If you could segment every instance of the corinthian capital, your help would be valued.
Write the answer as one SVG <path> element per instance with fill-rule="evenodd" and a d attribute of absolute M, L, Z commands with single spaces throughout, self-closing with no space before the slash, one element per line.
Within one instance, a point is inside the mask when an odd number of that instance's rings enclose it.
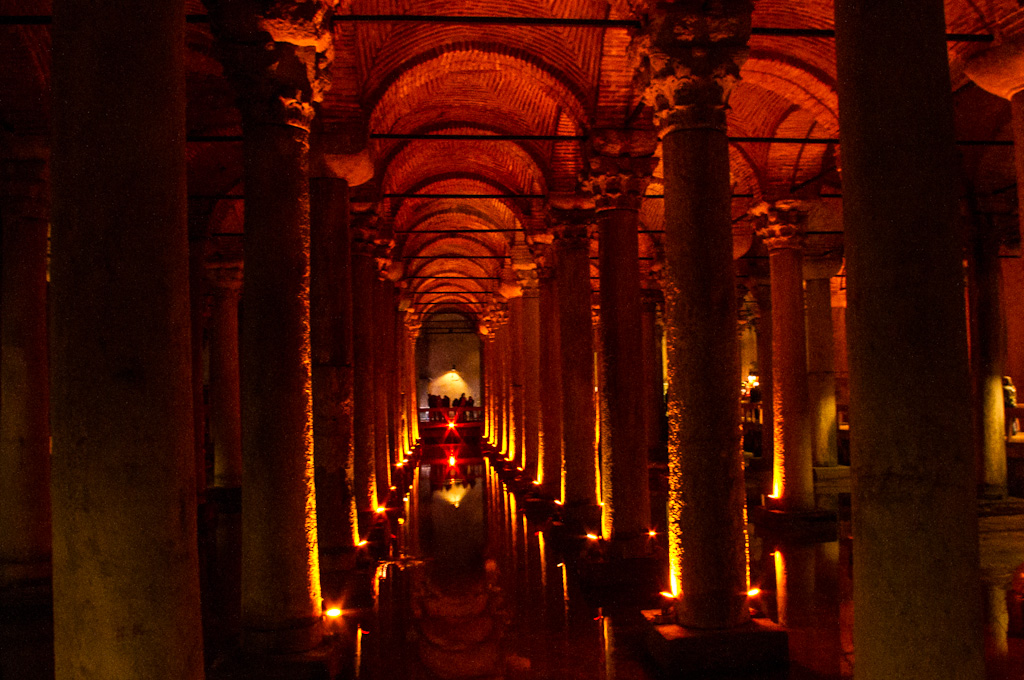
<path fill-rule="evenodd" d="M 810 207 L 806 202 L 795 200 L 783 200 L 770 203 L 762 202 L 753 207 L 749 212 L 754 221 L 755 231 L 770 251 L 782 248 L 802 248 L 804 243 L 808 214 Z"/>
<path fill-rule="evenodd" d="M 590 131 L 587 147 L 586 169 L 581 177 L 581 189 L 592 193 L 597 211 L 616 209 L 639 210 L 646 189 L 659 160 L 653 156 L 658 142 L 653 131 L 608 129 L 595 129 Z"/>
<path fill-rule="evenodd" d="M 226 74 L 235 86 L 243 118 L 247 123 L 288 125 L 309 131 L 314 114 L 314 104 L 321 102 L 329 86 L 328 70 L 333 57 L 331 10 L 336 3 L 329 0 L 204 0 L 210 15 L 212 30 L 217 40 L 217 52 Z"/>
<path fill-rule="evenodd" d="M 674 129 L 707 128 L 726 130 L 725 114 L 731 89 L 739 79 L 739 71 L 747 56 L 753 3 L 749 0 L 680 0 L 676 2 L 656 2 L 640 17 L 644 28 L 634 37 L 630 50 L 636 69 L 636 77 L 644 93 L 644 101 L 652 106 L 662 135 Z"/>

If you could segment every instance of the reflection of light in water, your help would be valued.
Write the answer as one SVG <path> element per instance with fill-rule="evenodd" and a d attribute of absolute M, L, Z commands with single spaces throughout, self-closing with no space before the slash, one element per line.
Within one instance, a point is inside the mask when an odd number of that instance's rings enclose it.
<path fill-rule="evenodd" d="M 467 492 L 468 486 L 461 483 L 454 483 L 444 487 L 439 492 L 440 497 L 456 508 L 459 508 L 460 504 Z"/>

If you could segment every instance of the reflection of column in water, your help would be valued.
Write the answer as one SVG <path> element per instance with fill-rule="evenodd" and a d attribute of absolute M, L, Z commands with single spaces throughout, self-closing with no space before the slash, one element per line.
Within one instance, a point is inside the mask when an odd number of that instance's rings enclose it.
<path fill-rule="evenodd" d="M 813 603 L 815 574 L 815 546 L 794 546 L 778 546 L 776 554 L 776 577 L 779 619 L 779 623 L 784 626 L 797 628 L 812 625 L 814 621 Z"/>
<path fill-rule="evenodd" d="M 354 657 L 355 677 L 357 680 L 364 676 L 362 665 L 363 660 L 362 637 L 362 629 L 360 625 L 357 625 Z"/>
<path fill-rule="evenodd" d="M 610 623 L 610 619 L 606 616 L 601 616 L 601 632 L 602 646 L 604 654 L 604 676 L 605 680 L 614 680 L 617 676 L 615 666 L 615 650 L 616 646 L 615 635 Z"/>
<path fill-rule="evenodd" d="M 236 640 L 241 631 L 241 580 L 242 558 L 242 521 L 240 512 L 222 511 L 217 515 L 216 538 L 216 568 L 211 572 L 215 585 L 213 589 L 217 604 L 217 613 L 221 620 L 220 629 L 228 639 Z"/>
<path fill-rule="evenodd" d="M 840 615 L 841 592 L 840 585 L 840 546 L 838 540 L 815 545 L 816 557 L 815 580 L 816 601 L 819 623 L 817 628 L 821 637 L 823 670 L 828 674 L 839 676 L 841 672 L 842 646 L 841 642 Z"/>
<path fill-rule="evenodd" d="M 1007 661 L 1008 650 L 1009 609 L 1007 604 L 1008 586 L 1010 585 L 1008 581 L 995 583 L 986 582 L 985 586 L 987 595 L 986 618 L 986 629 L 987 655 L 990 661 L 998 668 Z"/>

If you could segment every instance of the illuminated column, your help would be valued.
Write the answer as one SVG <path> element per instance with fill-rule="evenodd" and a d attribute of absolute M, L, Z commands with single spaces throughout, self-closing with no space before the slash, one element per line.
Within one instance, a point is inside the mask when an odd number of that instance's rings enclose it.
<path fill-rule="evenodd" d="M 641 314 L 642 356 L 642 411 L 644 430 L 645 449 L 648 461 L 652 460 L 662 447 L 662 428 L 661 424 L 664 411 L 664 385 L 662 351 L 662 329 L 658 319 L 658 308 L 662 298 L 661 291 L 653 289 L 642 289 L 641 294 L 642 310 Z"/>
<path fill-rule="evenodd" d="M 979 591 L 977 507 L 974 468 L 971 456 L 970 387 L 965 322 L 961 232 L 958 216 L 959 182 L 943 3 L 939 0 L 908 0 L 898 3 L 865 3 L 858 0 L 837 0 L 835 6 L 838 85 L 843 165 L 843 213 L 847 276 L 852 480 L 855 677 L 912 679 L 985 678 Z"/>
<path fill-rule="evenodd" d="M 2 209 L 2 242 L 3 262 L 0 309 L 2 336 L 2 408 L 0 412 L 0 600 L 28 598 L 44 604 L 51 587 L 50 437 L 50 413 L 47 306 L 47 243 L 49 220 L 49 202 L 45 150 L 39 149 L 35 157 L 4 160 L 3 174 L 5 182 Z"/>
<path fill-rule="evenodd" d="M 561 373 L 559 332 L 555 268 L 549 264 L 553 254 L 548 246 L 542 259 L 544 263 L 537 269 L 539 281 L 540 331 L 541 344 L 540 353 L 540 375 L 541 379 L 540 396 L 541 411 L 540 460 L 538 479 L 541 483 L 541 490 L 551 497 L 560 498 L 561 492 L 562 452 Z"/>
<path fill-rule="evenodd" d="M 973 281 L 977 289 L 971 300 L 977 324 L 974 367 L 977 372 L 979 436 L 982 461 L 980 492 L 983 498 L 1000 498 L 1006 496 L 1007 472 L 1005 437 L 1005 416 L 1002 385 L 1005 357 L 1005 336 L 1004 315 L 1000 293 L 1002 273 L 999 250 L 1002 239 L 1000 234 L 984 234 L 976 237 L 973 262 L 975 266 Z M 1019 211 L 1024 209 L 1024 167 L 1024 45 L 1017 41 L 1007 41 L 976 55 L 965 65 L 965 74 L 986 91 L 1009 100 L 1011 110 Z M 1005 236 L 1007 243 L 1019 246 L 1021 225 Z"/>
<path fill-rule="evenodd" d="M 242 262 L 219 261 L 208 265 L 208 278 L 213 300 L 209 322 L 209 426 L 214 455 L 214 485 L 218 487 L 237 488 L 242 487 L 242 435 L 240 393 L 238 304 L 242 289 Z"/>
<path fill-rule="evenodd" d="M 771 291 L 768 272 L 762 270 L 751 272 L 752 285 L 751 291 L 757 306 L 758 314 L 756 321 L 758 368 L 758 378 L 761 395 L 762 422 L 761 427 L 761 454 L 763 459 L 772 460 L 774 456 L 774 419 L 773 359 L 772 355 L 773 337 Z M 755 270 L 762 269 L 758 265 Z"/>
<path fill-rule="evenodd" d="M 406 380 L 409 397 L 407 401 L 411 446 L 415 444 L 420 438 L 419 427 L 419 409 L 417 390 L 417 371 L 415 347 L 421 325 L 411 312 L 407 312 L 405 324 L 406 330 L 404 334 L 407 360 L 407 371 Z"/>
<path fill-rule="evenodd" d="M 585 186 L 594 194 L 599 235 L 601 382 L 600 386 L 602 467 L 603 533 L 628 557 L 647 552 L 650 518 L 647 442 L 644 429 L 645 383 L 643 376 L 643 343 L 639 261 L 639 211 L 645 191 L 659 159 L 652 157 L 658 141 L 652 132 L 605 129 L 595 129 L 590 132 L 590 156 L 587 161 Z"/>
<path fill-rule="evenodd" d="M 186 181 L 185 2 L 122 5 L 116 12 L 92 2 L 61 0 L 53 7 L 53 209 L 50 280 L 50 369 L 52 392 L 52 477 L 54 658 L 57 678 L 167 678 L 198 680 L 204 677 L 198 574 L 196 498 L 192 407 Z"/>
<path fill-rule="evenodd" d="M 375 404 L 374 362 L 375 346 L 373 334 L 375 310 L 373 292 L 377 282 L 378 270 L 374 255 L 375 249 L 373 224 L 377 217 L 369 213 L 357 213 L 353 215 L 352 250 L 352 322 L 353 344 L 353 421 L 355 492 L 361 536 L 368 530 L 370 518 L 377 505 L 377 488 Z"/>
<path fill-rule="evenodd" d="M 816 258 L 805 258 L 803 265 L 805 280 L 804 298 L 806 306 L 807 368 L 812 457 L 814 466 L 834 466 L 838 464 L 838 451 L 837 447 L 838 429 L 834 359 L 835 354 L 831 302 L 831 279 L 838 271 L 841 261 Z"/>
<path fill-rule="evenodd" d="M 197 202 L 188 203 L 189 284 L 193 421 L 193 447 L 196 490 L 199 504 L 204 503 L 208 483 L 213 481 L 207 479 L 207 430 L 208 418 L 205 383 L 206 377 L 208 320 L 212 310 L 212 298 L 208 290 L 206 260 L 210 241 L 208 236 L 210 213 L 198 208 Z M 235 242 L 240 260 L 241 246 L 240 233 L 230 237 Z"/>
<path fill-rule="evenodd" d="M 692 3 L 663 4 L 647 18 L 647 31 L 633 40 L 640 60 L 639 73 L 646 83 L 645 100 L 653 106 L 662 141 L 665 189 L 665 325 L 668 359 L 670 577 L 674 588 L 680 595 L 675 614 L 680 625 L 698 628 L 730 628 L 749 620 L 746 596 L 746 559 L 744 537 L 744 483 L 739 436 L 739 360 L 735 277 L 732 253 L 731 194 L 725 114 L 729 91 L 738 78 L 750 29 L 751 2 L 743 0 L 728 0 L 715 4 L 715 15 L 707 14 Z"/>
<path fill-rule="evenodd" d="M 771 204 L 763 202 L 751 210 L 757 233 L 769 250 L 770 262 L 773 341 L 772 350 L 774 425 L 773 502 L 770 507 L 786 511 L 814 510 L 813 478 L 808 411 L 808 386 L 802 254 L 807 214 L 807 205 L 797 201 L 779 201 Z"/>
<path fill-rule="evenodd" d="M 538 284 L 534 267 L 531 262 L 531 269 L 519 271 L 522 281 L 523 292 L 522 301 L 523 308 L 522 327 L 523 336 L 524 434 L 524 469 L 535 480 L 539 472 L 541 413 L 541 399 L 540 304 Z"/>
<path fill-rule="evenodd" d="M 493 410 L 494 376 L 495 372 L 494 361 L 494 333 L 489 318 L 485 318 L 480 328 L 482 344 L 483 388 L 481 399 L 484 409 L 484 440 L 491 441 L 493 437 L 494 419 Z"/>
<path fill-rule="evenodd" d="M 337 574 L 352 566 L 355 546 L 359 540 L 354 481 L 353 400 L 352 261 L 350 228 L 349 173 L 339 172 L 338 155 L 321 148 L 316 157 L 316 176 L 310 182 L 311 235 L 310 242 L 310 322 L 312 367 L 313 429 L 318 538 L 325 597 L 338 597 Z M 321 133 L 316 140 L 321 147 L 331 146 L 335 136 Z"/>
<path fill-rule="evenodd" d="M 390 450 L 392 442 L 389 430 L 388 408 L 390 385 L 388 378 L 389 366 L 392 360 L 392 355 L 387 344 L 387 327 L 391 314 L 387 289 L 389 282 L 380 278 L 379 274 L 374 282 L 371 295 L 373 302 L 373 375 L 374 405 L 375 463 L 377 486 L 376 505 L 383 506 L 389 493 L 390 481 Z M 382 259 L 389 259 L 389 248 L 379 241 L 375 253 L 378 265 Z"/>
<path fill-rule="evenodd" d="M 524 449 L 525 430 L 524 425 L 524 342 L 523 319 L 523 300 L 521 294 L 509 300 L 509 315 L 508 334 L 511 384 L 510 385 L 510 432 L 512 439 L 510 450 L 510 456 L 517 466 L 525 468 Z"/>
<path fill-rule="evenodd" d="M 555 247 L 562 388 L 562 421 L 563 455 L 562 497 L 566 519 L 589 532 L 599 529 L 600 513 L 597 494 L 594 403 L 594 367 L 588 227 L 594 220 L 594 210 L 573 205 L 571 196 L 565 207 L 552 205 L 549 210 L 555 234 Z"/>

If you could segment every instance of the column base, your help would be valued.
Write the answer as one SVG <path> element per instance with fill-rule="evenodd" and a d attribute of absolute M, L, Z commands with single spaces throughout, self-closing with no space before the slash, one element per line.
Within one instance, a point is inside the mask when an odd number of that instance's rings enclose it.
<path fill-rule="evenodd" d="M 567 505 L 562 506 L 561 513 L 565 526 L 570 533 L 575 533 L 581 536 L 600 533 L 602 514 L 602 507 L 598 505 Z"/>
<path fill-rule="evenodd" d="M 824 510 L 789 511 L 759 507 L 751 510 L 750 519 L 760 533 L 772 539 L 790 541 L 803 544 L 812 543 L 826 543 L 838 540 L 838 520 L 836 512 Z"/>
<path fill-rule="evenodd" d="M 296 653 L 272 654 L 256 654 L 245 651 L 236 651 L 214 663 L 207 675 L 208 680 L 332 680 L 339 676 L 342 665 L 342 646 L 339 639 L 333 635 L 324 637 L 318 646 L 310 650 Z"/>
<path fill-rule="evenodd" d="M 325 602 L 338 601 L 349 587 L 356 565 L 356 551 L 352 549 L 333 551 L 320 549 L 320 569 L 322 594 Z"/>
<path fill-rule="evenodd" d="M 764 620 L 754 620 L 749 624 L 738 628 L 722 630 L 702 630 L 685 628 L 675 623 L 665 623 L 660 610 L 643 610 L 642 613 L 648 624 L 644 644 L 655 663 L 667 676 L 675 678 L 703 678 L 715 673 L 755 670 L 761 672 L 787 668 L 789 663 L 788 635 L 781 627 Z"/>

